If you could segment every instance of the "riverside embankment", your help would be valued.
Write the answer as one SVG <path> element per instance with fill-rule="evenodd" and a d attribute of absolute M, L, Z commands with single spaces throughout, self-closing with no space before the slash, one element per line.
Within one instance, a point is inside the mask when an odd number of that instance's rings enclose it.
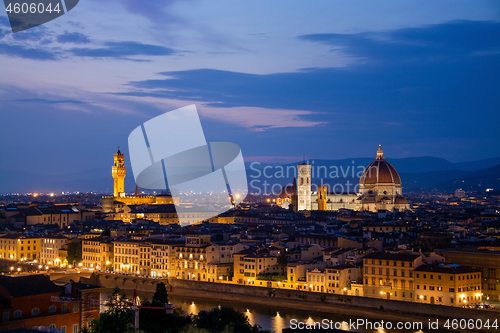
<path fill-rule="evenodd" d="M 124 290 L 136 290 L 150 293 L 155 291 L 156 283 L 161 281 L 167 284 L 171 295 L 178 295 L 248 304 L 267 306 L 273 306 L 285 309 L 304 309 L 326 314 L 345 314 L 355 318 L 361 317 L 397 321 L 417 321 L 427 322 L 431 320 L 440 319 L 440 325 L 444 324 L 447 319 L 470 319 L 486 321 L 500 318 L 500 312 L 496 311 L 479 309 L 468 309 L 428 304 L 404 302 L 356 296 L 351 296 L 303 291 L 250 286 L 222 283 L 214 283 L 201 281 L 170 279 L 161 280 L 101 273 L 93 273 L 88 281 L 93 284 L 97 284 L 109 288 L 117 286 Z"/>

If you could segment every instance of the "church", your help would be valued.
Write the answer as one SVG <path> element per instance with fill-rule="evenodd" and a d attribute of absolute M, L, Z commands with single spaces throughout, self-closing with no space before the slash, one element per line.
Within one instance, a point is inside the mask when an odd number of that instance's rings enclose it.
<path fill-rule="evenodd" d="M 277 205 L 286 208 L 291 204 L 294 211 L 309 211 L 313 210 L 326 211 L 333 211 L 341 209 L 348 209 L 360 211 L 367 211 L 376 212 L 380 210 L 397 211 L 404 211 L 410 209 L 408 202 L 402 195 L 402 185 L 399 175 L 393 166 L 385 160 L 380 144 L 379 146 L 376 159 L 366 167 L 360 178 L 359 185 L 359 191 L 350 193 L 334 193 L 328 192 L 328 186 L 317 186 L 317 191 L 312 192 L 311 175 L 311 165 L 304 163 L 297 165 L 297 178 L 294 177 L 292 186 L 288 185 L 282 188 L 276 199 Z"/>
<path fill-rule="evenodd" d="M 124 155 L 118 147 L 118 151 L 114 155 L 114 163 L 112 167 L 112 176 L 114 181 L 113 192 L 113 196 L 104 196 L 101 198 L 102 208 L 103 212 L 112 212 L 116 210 L 114 209 L 126 205 L 158 204 L 174 204 L 174 198 L 169 194 L 164 194 L 153 196 L 148 196 L 140 195 L 137 185 L 134 195 L 130 196 L 127 196 L 124 189 L 124 181 L 126 174 L 126 168 L 124 162 Z"/>

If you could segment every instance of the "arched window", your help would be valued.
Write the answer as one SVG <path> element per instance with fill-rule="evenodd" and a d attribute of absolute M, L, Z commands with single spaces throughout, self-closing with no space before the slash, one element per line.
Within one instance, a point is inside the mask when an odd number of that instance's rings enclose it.
<path fill-rule="evenodd" d="M 49 308 L 49 313 L 53 313 L 56 312 L 56 306 L 55 305 L 51 305 Z"/>
<path fill-rule="evenodd" d="M 36 307 L 31 310 L 31 315 L 39 315 L 39 308 Z"/>
<path fill-rule="evenodd" d="M 20 310 L 16 310 L 13 315 L 14 318 L 20 318 L 22 315 L 22 311 Z"/>
<path fill-rule="evenodd" d="M 56 325 L 53 323 L 52 322 L 49 326 L 49 328 L 56 328 Z"/>
<path fill-rule="evenodd" d="M 90 326 L 95 319 L 93 315 L 88 315 L 90 316 L 87 316 L 86 321 L 87 323 L 87 327 L 91 327 Z"/>

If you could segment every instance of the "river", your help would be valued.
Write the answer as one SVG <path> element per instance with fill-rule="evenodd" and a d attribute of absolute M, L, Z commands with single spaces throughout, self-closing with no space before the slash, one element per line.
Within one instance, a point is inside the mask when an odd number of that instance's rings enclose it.
<path fill-rule="evenodd" d="M 356 327 L 356 332 L 371 333 L 439 333 L 451 332 L 446 329 L 429 329 L 427 320 L 422 322 L 422 329 L 415 327 L 412 329 L 376 329 L 376 323 L 383 319 L 364 318 L 357 316 L 355 317 L 343 314 L 325 313 L 310 311 L 306 309 L 290 309 L 273 306 L 249 305 L 242 302 L 233 302 L 221 300 L 198 298 L 190 296 L 170 295 L 170 301 L 177 309 L 182 308 L 186 314 L 197 314 L 201 311 L 210 309 L 221 306 L 225 306 L 234 308 L 246 314 L 251 324 L 258 324 L 264 329 L 270 330 L 275 333 L 281 333 L 283 328 L 291 327 L 291 320 L 297 320 L 297 322 L 308 323 L 321 322 L 325 320 L 330 321 L 339 325 L 344 321 L 344 329 L 348 331 L 348 323 L 360 319 L 371 322 L 374 328 L 370 328 L 365 325 L 362 327 Z M 151 299 L 152 294 L 140 292 L 138 296 L 140 300 Z M 110 293 L 110 289 L 101 294 L 101 300 L 107 300 Z M 133 292 L 125 291 L 128 298 L 133 298 Z M 392 321 L 393 328 L 397 325 L 397 321 Z M 404 322 L 408 325 L 415 325 L 417 324 Z M 460 333 L 460 331 L 453 330 L 454 333 Z"/>

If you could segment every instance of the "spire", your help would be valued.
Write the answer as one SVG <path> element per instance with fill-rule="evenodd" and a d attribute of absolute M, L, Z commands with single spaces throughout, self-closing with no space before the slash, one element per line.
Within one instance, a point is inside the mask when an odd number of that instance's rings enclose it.
<path fill-rule="evenodd" d="M 118 144 L 118 149 L 117 154 L 121 154 L 121 152 Z"/>
<path fill-rule="evenodd" d="M 381 144 L 379 144 L 379 149 L 378 147 L 377 155 L 376 159 L 379 160 L 384 160 L 383 152 L 381 148 Z"/>
<path fill-rule="evenodd" d="M 138 185 L 136 185 L 135 194 L 133 195 L 137 196 L 135 197 L 140 196 L 140 194 L 139 190 Z"/>

